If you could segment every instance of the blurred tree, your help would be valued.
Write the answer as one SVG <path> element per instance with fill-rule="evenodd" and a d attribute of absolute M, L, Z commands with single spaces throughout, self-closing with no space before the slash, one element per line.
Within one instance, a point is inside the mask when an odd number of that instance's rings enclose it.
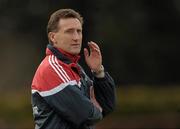
<path fill-rule="evenodd" d="M 122 1 L 114 0 L 110 1 L 96 0 L 86 1 L 80 0 L 76 1 L 70 0 L 65 1 L 61 0 L 46 1 L 40 0 L 39 1 L 33 0 L 18 0 L 13 1 L 7 0 L 0 0 L 0 28 L 1 26 L 0 35 L 2 45 L 0 53 L 4 54 L 3 59 L 5 59 L 8 54 L 10 58 L 11 53 L 6 51 L 4 48 L 10 51 L 21 51 L 28 48 L 30 51 L 23 56 L 23 58 L 16 61 L 17 63 L 11 68 L 16 69 L 15 74 L 20 77 L 24 77 L 24 71 L 18 72 L 18 67 L 23 65 L 18 63 L 22 60 L 25 62 L 31 62 L 26 66 L 29 70 L 26 78 L 18 81 L 15 78 L 11 81 L 18 82 L 17 85 L 22 86 L 21 82 L 30 84 L 30 79 L 34 73 L 36 67 L 44 56 L 46 45 L 48 43 L 46 31 L 46 27 L 50 14 L 54 11 L 60 8 L 72 8 L 80 12 L 84 18 L 84 32 L 83 47 L 87 47 L 86 43 L 91 40 L 96 41 L 102 49 L 104 64 L 108 70 L 111 72 L 117 83 L 132 84 L 142 83 L 147 84 L 160 84 L 179 83 L 180 81 L 178 74 L 180 72 L 179 68 L 180 62 L 177 57 L 180 53 L 179 49 L 180 19 L 179 2 L 176 0 L 155 0 L 157 1 L 149 0 L 143 1 L 145 0 L 133 1 L 135 0 Z M 4 81 L 9 85 L 8 73 L 5 73 L 8 76 L 1 75 Z M 86 67 L 85 63 L 81 59 L 81 63 Z M 1 64 L 1 68 L 5 69 L 6 67 Z M 10 59 L 10 64 L 14 64 L 13 63 Z M 27 60 L 26 56 L 30 57 Z M 83 59 L 83 53 L 81 53 L 82 57 Z"/>

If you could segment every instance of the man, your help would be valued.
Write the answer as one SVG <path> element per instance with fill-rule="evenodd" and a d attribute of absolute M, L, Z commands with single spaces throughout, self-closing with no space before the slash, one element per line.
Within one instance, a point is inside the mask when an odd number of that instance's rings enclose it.
<path fill-rule="evenodd" d="M 46 56 L 39 66 L 35 74 L 32 84 L 32 101 L 33 113 L 35 124 L 35 129 L 92 129 L 95 124 L 113 110 L 115 105 L 115 85 L 113 80 L 108 73 L 104 71 L 104 68 L 102 64 L 102 59 L 101 52 L 97 44 L 92 41 L 88 43 L 90 49 L 90 53 L 86 47 L 84 50 L 85 61 L 93 73 L 93 78 L 92 80 L 87 76 L 82 67 L 78 64 L 79 54 L 81 49 L 82 41 L 82 30 L 83 20 L 79 13 L 71 9 L 60 9 L 52 14 L 49 20 L 47 27 L 48 38 L 50 43 L 48 44 L 46 52 Z"/>

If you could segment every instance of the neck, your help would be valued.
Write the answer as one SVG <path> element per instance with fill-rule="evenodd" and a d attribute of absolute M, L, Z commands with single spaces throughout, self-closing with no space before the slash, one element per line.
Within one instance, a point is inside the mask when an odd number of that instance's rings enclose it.
<path fill-rule="evenodd" d="M 56 47 L 51 44 L 49 44 L 48 47 L 51 51 L 51 52 L 55 54 L 55 56 L 57 56 L 62 59 L 64 60 L 66 57 L 70 62 L 74 63 L 77 63 L 80 58 L 80 56 L 78 55 L 74 55 L 63 50 L 64 49 L 58 48 Z M 59 55 L 63 54 L 62 55 L 62 56 Z M 63 58 L 64 55 L 65 58 Z"/>
<path fill-rule="evenodd" d="M 72 54 L 63 50 L 63 49 L 55 47 L 60 51 L 60 52 L 66 56 L 71 58 L 79 56 L 79 54 L 75 54 L 77 55 L 73 54 Z"/>

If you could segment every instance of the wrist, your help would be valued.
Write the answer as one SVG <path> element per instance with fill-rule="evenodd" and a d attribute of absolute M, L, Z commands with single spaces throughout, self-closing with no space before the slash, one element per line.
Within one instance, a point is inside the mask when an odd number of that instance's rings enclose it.
<path fill-rule="evenodd" d="M 95 71 L 92 70 L 92 73 L 98 78 L 103 78 L 105 76 L 104 69 L 103 65 L 101 65 L 99 69 Z"/>

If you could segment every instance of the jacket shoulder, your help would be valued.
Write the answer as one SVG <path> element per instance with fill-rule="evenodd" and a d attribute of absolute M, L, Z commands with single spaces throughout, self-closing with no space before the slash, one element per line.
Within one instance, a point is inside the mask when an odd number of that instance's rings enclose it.
<path fill-rule="evenodd" d="M 58 62 L 55 56 L 51 55 L 48 56 L 47 55 L 43 61 L 42 61 L 37 70 L 34 77 L 32 85 L 32 89 L 34 89 L 40 91 L 46 91 L 52 89 L 61 84 L 70 81 L 70 79 L 66 71 Z"/>

